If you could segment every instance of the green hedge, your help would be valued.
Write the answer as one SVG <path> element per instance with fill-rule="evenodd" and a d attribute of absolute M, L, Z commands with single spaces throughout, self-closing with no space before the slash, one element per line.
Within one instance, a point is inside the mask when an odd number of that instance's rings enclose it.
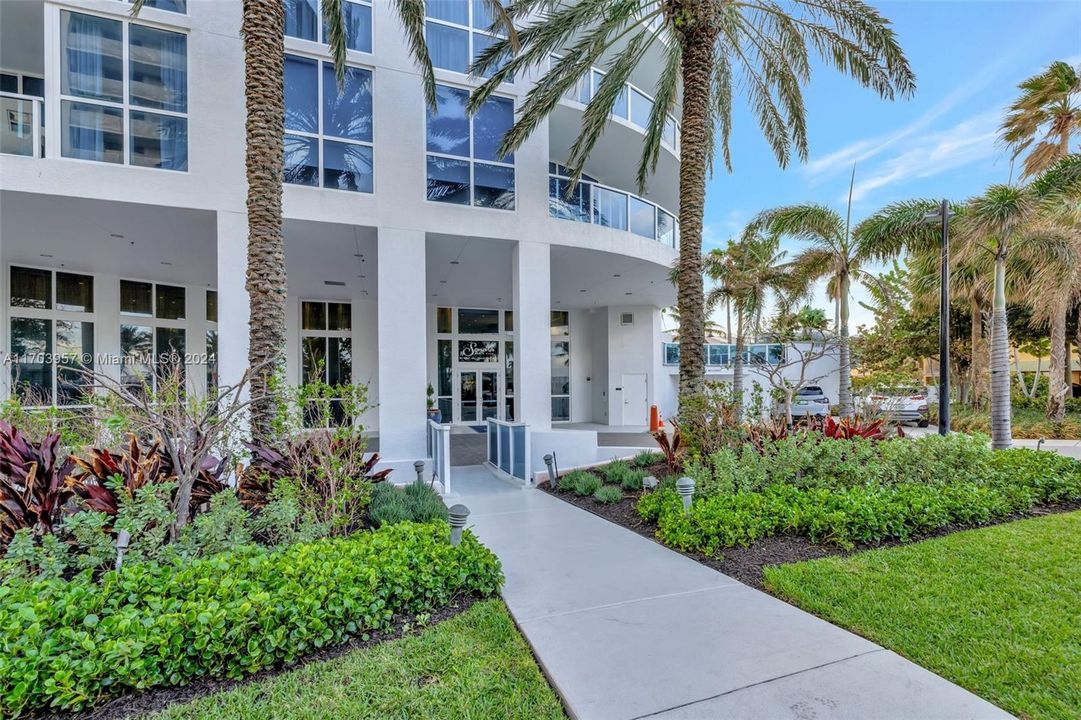
<path fill-rule="evenodd" d="M 395 614 L 420 613 L 444 606 L 458 595 L 496 593 L 503 579 L 499 561 L 468 532 L 458 547 L 451 547 L 446 523 L 426 525 L 403 523 L 341 539 L 330 539 L 269 552 L 254 548 L 173 566 L 132 565 L 94 581 L 87 572 L 70 581 L 16 581 L 0 588 L 0 716 L 9 717 L 33 711 L 88 708 L 108 697 L 150 687 L 182 685 L 201 677 L 239 678 L 270 666 L 289 663 L 314 650 L 389 627 Z"/>
<path fill-rule="evenodd" d="M 991 453 L 977 461 L 987 469 L 982 479 L 958 478 L 951 475 L 925 476 L 922 481 L 887 483 L 874 479 L 863 485 L 805 487 L 785 482 L 773 482 L 758 490 L 740 490 L 697 498 L 689 514 L 684 514 L 678 493 L 668 487 L 642 497 L 637 506 L 642 518 L 658 524 L 657 536 L 664 542 L 680 549 L 713 554 L 726 547 L 744 546 L 762 538 L 779 534 L 791 534 L 848 547 L 858 542 L 904 541 L 951 524 L 980 525 L 1041 503 L 1081 500 L 1081 462 L 1049 452 L 1020 449 Z M 882 472 L 867 472 L 870 478 L 882 478 Z"/>

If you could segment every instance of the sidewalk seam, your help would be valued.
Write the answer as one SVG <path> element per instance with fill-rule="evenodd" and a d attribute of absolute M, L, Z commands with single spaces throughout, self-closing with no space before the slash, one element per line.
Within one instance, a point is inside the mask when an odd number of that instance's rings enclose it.
<path fill-rule="evenodd" d="M 564 611 L 520 619 L 519 623 L 525 623 L 552 618 L 563 617 L 581 613 L 604 609 L 626 606 L 633 604 L 659 599 L 664 599 L 677 597 L 716 590 L 744 588 L 746 587 L 736 581 L 732 580 L 727 583 L 677 592 L 649 596 L 625 600 L 583 608 Z"/>
<path fill-rule="evenodd" d="M 885 651 L 881 646 L 853 655 L 795 671 L 722 692 L 714 695 L 680 704 L 634 717 L 628 720 L 641 720 L 658 716 L 671 711 L 692 706 L 736 693 L 755 687 L 763 685 L 841 663 L 857 658 Z"/>

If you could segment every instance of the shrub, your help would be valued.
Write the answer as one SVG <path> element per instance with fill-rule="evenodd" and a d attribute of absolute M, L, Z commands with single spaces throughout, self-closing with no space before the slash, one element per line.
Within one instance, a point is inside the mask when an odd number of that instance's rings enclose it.
<path fill-rule="evenodd" d="M 906 541 L 950 524 L 979 525 L 1031 508 L 1034 504 L 1081 500 L 1081 462 L 1052 453 L 1029 450 L 989 451 L 985 438 L 932 436 L 920 441 L 888 441 L 874 444 L 877 452 L 854 467 L 844 467 L 832 478 L 827 474 L 838 466 L 808 464 L 824 446 L 832 453 L 841 442 L 832 440 L 792 445 L 787 438 L 766 455 L 721 451 L 710 458 L 711 466 L 697 468 L 713 486 L 699 491 L 689 514 L 683 512 L 679 495 L 667 485 L 640 498 L 636 509 L 645 520 L 658 524 L 657 536 L 671 546 L 713 554 L 725 547 L 746 545 L 767 536 L 785 533 L 851 548 L 856 543 L 876 543 L 888 540 Z"/>
<path fill-rule="evenodd" d="M 623 477 L 621 483 L 621 487 L 625 490 L 633 492 L 642 490 L 643 486 L 643 482 L 646 475 L 645 471 L 636 469 L 630 469 Z"/>
<path fill-rule="evenodd" d="M 387 483 L 381 483 L 375 487 L 369 509 L 369 518 L 374 526 L 379 527 L 407 521 L 420 522 L 446 521 L 448 516 L 447 508 L 438 494 L 428 485 L 415 482 L 403 488 L 399 488 Z"/>
<path fill-rule="evenodd" d="M 34 441 L 13 425 L 0 420 L 0 549 L 6 546 L 18 530 L 25 528 L 32 529 L 37 535 L 51 533 L 54 525 L 58 520 L 63 506 L 72 495 L 68 482 L 74 463 L 60 448 L 60 434 L 54 433 L 46 434 L 40 442 Z"/>
<path fill-rule="evenodd" d="M 389 627 L 395 615 L 429 612 L 464 594 L 492 595 L 503 583 L 499 561 L 467 531 L 458 547 L 450 546 L 446 524 L 401 524 L 376 531 L 270 551 L 250 547 L 181 565 L 133 564 L 105 575 L 99 585 L 85 572 L 70 580 L 13 580 L 0 589 L 0 716 L 9 717 L 56 709 L 79 710 L 129 691 L 184 684 L 203 677 L 239 678 L 267 667 L 291 663 L 309 652 Z"/>
<path fill-rule="evenodd" d="M 583 497 L 592 495 L 602 484 L 601 480 L 596 475 L 584 470 L 576 470 L 569 473 L 560 480 L 560 488 L 572 491 L 578 495 Z"/>
<path fill-rule="evenodd" d="M 598 469 L 605 483 L 618 485 L 622 483 L 624 477 L 631 471 L 631 467 L 627 462 L 620 460 L 616 460 Z"/>
<path fill-rule="evenodd" d="M 623 499 L 622 492 L 618 487 L 611 485 L 605 485 L 598 488 L 593 494 L 593 499 L 597 502 L 603 504 L 610 504 L 618 502 Z"/>
<path fill-rule="evenodd" d="M 636 454 L 631 461 L 632 466 L 638 468 L 647 468 L 660 463 L 665 462 L 665 457 L 662 452 L 656 451 L 644 450 Z"/>

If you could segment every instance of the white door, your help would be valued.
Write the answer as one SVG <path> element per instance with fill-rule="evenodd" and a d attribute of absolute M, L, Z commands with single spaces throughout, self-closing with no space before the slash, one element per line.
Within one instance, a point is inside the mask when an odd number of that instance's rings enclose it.
<path fill-rule="evenodd" d="M 647 374 L 623 374 L 621 378 L 621 384 L 623 401 L 622 420 L 622 425 L 646 425 L 649 421 L 648 415 Z"/>

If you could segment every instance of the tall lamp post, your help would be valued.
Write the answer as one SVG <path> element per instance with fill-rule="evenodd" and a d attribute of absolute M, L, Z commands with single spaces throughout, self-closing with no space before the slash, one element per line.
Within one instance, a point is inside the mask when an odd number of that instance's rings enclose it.
<path fill-rule="evenodd" d="M 949 210 L 948 201 L 943 199 L 939 209 L 926 215 L 928 221 L 941 220 L 941 254 L 939 320 L 939 355 L 940 359 L 939 378 L 939 412 L 938 431 L 941 436 L 950 433 L 950 381 L 949 377 L 950 357 L 950 339 L 949 318 L 950 306 L 949 283 L 949 218 L 954 214 Z"/>

